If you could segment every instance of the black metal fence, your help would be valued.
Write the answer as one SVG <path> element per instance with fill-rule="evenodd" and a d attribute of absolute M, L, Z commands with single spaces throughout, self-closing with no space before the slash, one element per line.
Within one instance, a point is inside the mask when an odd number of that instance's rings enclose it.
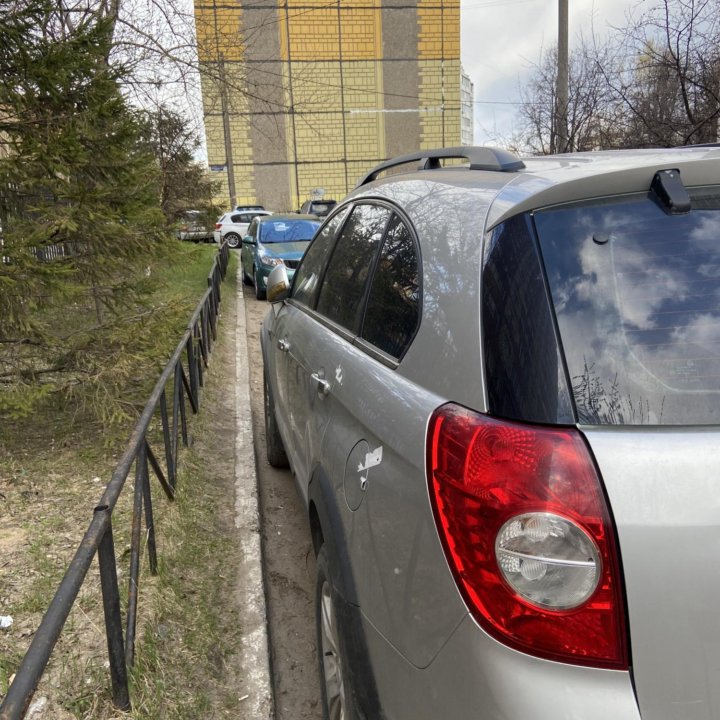
<path fill-rule="evenodd" d="M 167 497 L 172 500 L 175 494 L 180 439 L 188 445 L 186 397 L 193 413 L 198 412 L 204 372 L 216 334 L 221 283 L 226 273 L 229 257 L 228 244 L 222 244 L 208 276 L 208 288 L 193 314 L 182 338 L 161 375 L 134 429 L 129 441 L 93 514 L 91 522 L 29 647 L 0 707 L 0 720 L 21 720 L 24 716 L 96 553 L 98 557 L 108 650 L 113 702 L 119 709 L 130 710 L 128 671 L 134 664 L 135 637 L 141 550 L 142 526 L 144 519 L 150 572 L 157 574 L 157 562 L 151 490 L 149 470 L 153 471 Z M 113 536 L 112 514 L 134 464 L 135 480 L 131 538 L 129 585 L 124 638 Z M 164 446 L 164 470 L 149 442 L 149 428 L 159 408 Z M 168 403 L 166 388 L 172 383 L 172 401 Z"/>

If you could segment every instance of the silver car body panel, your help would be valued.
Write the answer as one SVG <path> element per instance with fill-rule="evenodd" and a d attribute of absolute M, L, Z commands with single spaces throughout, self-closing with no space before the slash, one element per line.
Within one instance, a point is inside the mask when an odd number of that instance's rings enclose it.
<path fill-rule="evenodd" d="M 616 523 L 626 587 L 633 671 L 641 713 L 646 720 L 708 720 L 720 718 L 720 627 L 718 607 L 720 596 L 720 453 L 720 428 L 673 429 L 656 427 L 651 429 L 605 428 L 583 428 L 603 478 Z"/>
<path fill-rule="evenodd" d="M 640 720 L 630 674 L 623 671 L 601 670 L 546 661 L 513 650 L 490 638 L 468 615 L 448 640 L 429 667 L 419 670 L 406 661 L 369 623 L 365 622 L 365 633 L 377 672 L 376 680 L 386 720 L 560 720 Z"/>
<path fill-rule="evenodd" d="M 278 416 L 278 422 L 304 501 L 308 503 L 308 486 L 314 470 L 321 465 L 332 482 L 341 510 L 341 521 L 346 533 L 360 607 L 410 662 L 418 666 L 427 666 L 467 611 L 447 567 L 428 502 L 425 480 L 425 428 L 430 414 L 443 400 L 408 381 L 380 362 L 374 360 L 309 313 L 287 303 L 275 318 L 271 312 L 264 326 L 272 320 L 272 334 L 287 343 L 288 352 L 276 353 L 275 380 L 279 399 L 287 409 L 287 418 Z M 326 395 L 320 392 L 313 373 L 330 384 Z M 364 441 L 369 451 L 356 460 L 355 448 Z M 347 499 L 346 489 L 360 501 Z M 325 432 L 331 422 L 332 433 Z"/>

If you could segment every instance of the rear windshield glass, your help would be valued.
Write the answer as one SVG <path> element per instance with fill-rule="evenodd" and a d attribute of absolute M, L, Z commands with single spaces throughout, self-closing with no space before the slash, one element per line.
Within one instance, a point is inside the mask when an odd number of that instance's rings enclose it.
<path fill-rule="evenodd" d="M 334 201 L 330 202 L 313 202 L 311 205 L 311 212 L 318 213 L 328 213 L 333 208 L 336 203 Z"/>
<path fill-rule="evenodd" d="M 260 240 L 264 243 L 272 243 L 302 241 L 307 241 L 311 240 L 320 224 L 320 221 L 304 220 L 277 220 L 263 223 L 260 227 Z"/>
<path fill-rule="evenodd" d="M 646 195 L 537 212 L 535 221 L 557 318 L 579 421 L 586 424 L 639 425 L 691 425 L 720 423 L 720 187 L 691 190 L 692 212 L 672 217 Z"/>

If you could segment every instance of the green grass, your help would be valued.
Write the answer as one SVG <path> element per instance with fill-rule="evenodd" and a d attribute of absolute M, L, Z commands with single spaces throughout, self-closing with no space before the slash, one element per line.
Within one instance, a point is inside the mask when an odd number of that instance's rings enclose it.
<path fill-rule="evenodd" d="M 0 698 L 4 693 L 92 517 L 92 511 L 129 436 L 136 416 L 185 329 L 190 314 L 205 291 L 216 246 L 178 243 L 177 251 L 164 266 L 152 268 L 149 276 L 155 286 L 150 300 L 162 322 L 144 336 L 140 360 L 135 347 L 127 348 L 128 363 L 138 359 L 132 392 L 137 404 L 122 423 L 109 427 L 63 403 L 47 406 L 30 418 L 0 424 L 0 499 L 3 521 L 0 526 L 0 614 L 13 616 L 15 623 L 8 631 L 0 631 Z M 133 676 L 134 718 L 204 718 L 211 696 L 207 679 L 220 652 L 232 642 L 238 627 L 219 620 L 217 580 L 225 550 L 223 538 L 212 530 L 218 507 L 225 499 L 214 490 L 207 471 L 191 452 L 183 456 L 180 489 L 176 503 L 169 504 L 152 478 L 161 565 L 159 577 L 150 577 L 144 566 L 140 592 L 137 663 Z M 36 696 L 44 695 L 79 719 L 127 717 L 112 709 L 102 606 L 97 569 L 94 563 L 70 615 Z M 132 472 L 112 518 L 123 602 L 126 596 L 133 476 Z M 177 695 L 180 709 L 173 715 L 159 709 L 168 703 L 167 691 Z M 232 265 L 222 293 L 230 298 L 234 275 Z M 202 432 L 197 421 L 192 420 L 193 432 Z M 162 456 L 162 443 L 154 448 Z"/>
<path fill-rule="evenodd" d="M 217 530 L 215 520 L 219 503 L 225 501 L 192 450 L 185 458 L 185 469 L 176 503 L 162 519 L 164 542 L 158 577 L 153 580 L 152 598 L 147 598 L 151 614 L 137 649 L 137 661 L 132 675 L 133 717 L 137 720 L 190 720 L 208 716 L 222 690 L 221 679 L 225 660 L 240 643 L 240 621 L 227 613 L 228 603 L 224 596 L 235 582 L 235 568 L 226 566 L 225 558 L 232 557 L 228 539 Z M 178 542 L 170 542 L 171 538 L 183 538 Z M 219 703 L 229 705 L 227 698 Z"/>

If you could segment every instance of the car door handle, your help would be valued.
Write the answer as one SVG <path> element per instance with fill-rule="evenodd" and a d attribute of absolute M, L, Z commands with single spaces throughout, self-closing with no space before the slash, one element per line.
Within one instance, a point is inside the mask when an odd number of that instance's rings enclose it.
<path fill-rule="evenodd" d="M 324 396 L 329 394 L 330 390 L 330 383 L 323 377 L 318 373 L 312 373 L 310 377 L 317 385 L 317 391 Z"/>
<path fill-rule="evenodd" d="M 284 352 L 288 352 L 290 348 L 290 344 L 287 338 L 280 338 L 277 342 L 277 348 Z"/>

